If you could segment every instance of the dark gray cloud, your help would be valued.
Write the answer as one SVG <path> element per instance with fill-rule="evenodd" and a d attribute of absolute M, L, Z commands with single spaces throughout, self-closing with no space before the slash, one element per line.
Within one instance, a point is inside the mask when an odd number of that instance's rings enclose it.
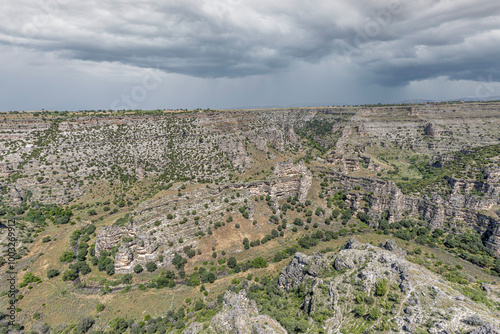
<path fill-rule="evenodd" d="M 15 45 L 50 52 L 58 52 L 64 57 L 102 62 L 115 61 L 140 67 L 157 68 L 170 72 L 202 77 L 236 77 L 268 73 L 288 67 L 295 60 L 316 61 L 332 53 L 332 39 L 341 35 L 332 18 L 317 11 L 326 5 L 315 8 L 300 1 L 289 1 L 267 7 L 257 1 L 250 1 L 246 5 L 238 1 L 176 1 L 160 4 L 156 1 L 109 1 L 102 3 L 92 1 L 80 2 L 64 0 L 65 4 L 58 4 L 57 0 L 49 0 L 55 3 L 52 10 L 35 12 L 37 1 L 32 1 L 31 9 L 24 14 L 21 20 L 16 16 L 18 3 L 3 3 L 0 7 L 3 17 L 1 43 Z M 23 4 L 27 5 L 31 1 L 25 0 Z"/>
<path fill-rule="evenodd" d="M 242 80 L 253 76 L 260 79 L 246 82 L 254 84 L 265 76 L 272 77 L 277 82 L 298 69 L 328 73 L 334 70 L 343 75 L 354 77 L 364 85 L 373 84 L 389 87 L 403 87 L 415 82 L 436 78 L 461 81 L 466 80 L 479 82 L 486 78 L 491 81 L 500 81 L 500 66 L 497 60 L 500 50 L 500 2 L 493 0 L 478 1 L 474 0 L 415 0 L 411 1 L 393 0 L 314 0 L 310 1 L 298 0 L 133 0 L 84 1 L 68 0 L 5 0 L 0 2 L 0 45 L 3 50 L 14 50 L 19 55 L 30 53 L 37 56 L 27 57 L 31 66 L 48 66 L 54 69 L 66 64 L 86 73 L 100 74 L 120 64 L 127 70 L 154 68 L 166 73 L 184 75 L 194 78 Z M 327 78 L 322 79 L 335 87 L 344 80 L 339 78 L 334 84 Z M 209 81 L 195 81 L 204 85 L 210 85 Z"/>
<path fill-rule="evenodd" d="M 473 0 L 449 1 L 419 0 L 408 2 L 369 0 L 354 2 L 346 0 L 321 0 L 311 1 L 293 0 L 265 1 L 213 0 L 209 1 L 191 0 L 161 2 L 153 0 L 128 1 L 20 0 L 7 0 L 0 3 L 0 43 L 50 52 L 58 52 L 61 57 L 99 62 L 117 62 L 138 67 L 151 68 L 198 77 L 239 77 L 271 73 L 288 68 L 298 61 L 315 63 L 328 56 L 340 56 L 365 67 L 373 76 L 373 80 L 390 85 L 404 84 L 410 81 L 442 75 L 455 79 L 470 79 L 488 73 L 497 73 L 495 54 L 500 54 L 499 34 L 500 2 L 491 0 L 479 3 Z"/>

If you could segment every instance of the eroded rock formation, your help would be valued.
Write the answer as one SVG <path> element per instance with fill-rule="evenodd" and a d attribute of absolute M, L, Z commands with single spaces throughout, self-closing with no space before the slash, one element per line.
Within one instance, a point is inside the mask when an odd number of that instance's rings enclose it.
<path fill-rule="evenodd" d="M 353 309 L 358 312 L 366 312 L 363 307 L 358 311 L 354 308 L 359 304 L 352 302 L 352 296 L 356 294 L 364 296 L 384 295 L 389 288 L 391 296 L 402 295 L 393 299 L 397 305 L 388 315 L 394 322 L 393 330 L 413 333 L 417 329 L 432 323 L 429 333 L 450 333 L 459 330 L 470 333 L 496 333 L 499 321 L 495 313 L 484 309 L 470 302 L 433 273 L 413 263 L 406 261 L 393 240 L 386 240 L 380 248 L 367 244 L 362 244 L 352 237 L 339 253 L 313 254 L 309 256 L 297 252 L 288 265 L 282 269 L 279 279 L 279 286 L 286 291 L 291 291 L 298 286 L 302 286 L 304 300 L 301 307 L 302 311 L 312 315 L 317 313 L 328 314 L 324 330 L 328 333 L 336 333 L 338 328 L 344 326 Z M 330 274 L 331 270 L 337 271 L 336 275 Z M 468 319 L 479 319 L 472 322 Z M 449 300 L 455 300 L 451 305 Z"/>
<path fill-rule="evenodd" d="M 246 298 L 244 290 L 238 294 L 228 293 L 224 296 L 223 310 L 214 317 L 211 322 L 211 328 L 217 333 L 232 333 L 251 334 L 255 333 L 284 334 L 286 332 L 277 321 L 266 315 L 259 315 L 256 303 L 253 301 Z"/>

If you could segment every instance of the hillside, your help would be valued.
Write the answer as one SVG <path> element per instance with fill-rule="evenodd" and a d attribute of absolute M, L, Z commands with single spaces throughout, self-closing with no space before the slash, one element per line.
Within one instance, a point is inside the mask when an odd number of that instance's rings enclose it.
<path fill-rule="evenodd" d="M 471 103 L 246 110 L 25 112 L 0 114 L 0 211 L 2 248 L 0 294 L 2 333 L 232 333 L 364 333 L 377 332 L 446 333 L 493 333 L 500 320 L 500 103 Z M 15 221 L 16 251 L 9 261 L 9 220 Z M 15 324 L 8 327 L 7 306 L 15 303 Z M 15 275 L 17 291 L 9 295 L 10 284 L 6 277 Z"/>

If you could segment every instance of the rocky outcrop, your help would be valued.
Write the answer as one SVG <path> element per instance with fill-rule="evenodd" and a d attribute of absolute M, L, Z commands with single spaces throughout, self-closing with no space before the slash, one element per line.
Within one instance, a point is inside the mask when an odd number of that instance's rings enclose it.
<path fill-rule="evenodd" d="M 22 198 L 20 193 L 16 187 L 11 187 L 10 190 L 10 194 L 12 205 L 17 206 L 21 205 L 22 203 Z"/>
<path fill-rule="evenodd" d="M 288 265 L 282 269 L 279 278 L 278 283 L 280 287 L 286 290 L 289 290 L 303 283 L 308 277 L 311 278 L 317 277 L 319 273 L 325 265 L 323 262 L 323 258 L 317 255 L 309 256 L 302 253 L 296 253 Z"/>
<path fill-rule="evenodd" d="M 500 329 L 496 326 L 490 323 L 488 323 L 476 329 L 475 329 L 468 332 L 468 334 L 500 334 Z"/>
<path fill-rule="evenodd" d="M 381 242 L 380 247 L 387 250 L 392 251 L 399 249 L 394 240 L 390 239 L 387 239 L 383 242 Z"/>
<path fill-rule="evenodd" d="M 494 219 L 490 217 L 483 216 L 488 222 L 487 228 L 483 235 L 483 241 L 485 245 L 489 248 L 495 250 L 500 255 L 500 220 Z"/>
<path fill-rule="evenodd" d="M 432 123 L 427 123 L 424 128 L 424 131 L 425 135 L 426 135 L 433 139 L 439 138 L 439 134 L 437 130 L 435 125 Z"/>
<path fill-rule="evenodd" d="M 124 245 L 122 245 L 119 249 L 115 256 L 115 272 L 118 273 L 130 273 L 133 271 L 132 264 L 133 259 L 133 255 L 128 246 Z"/>
<path fill-rule="evenodd" d="M 283 162 L 279 162 L 275 164 L 273 174 L 271 178 L 267 180 L 242 183 L 227 184 L 220 186 L 218 191 L 214 189 L 209 192 L 214 195 L 219 194 L 220 192 L 232 189 L 237 190 L 248 190 L 251 195 L 269 195 L 274 199 L 280 199 L 297 196 L 299 201 L 304 202 L 309 192 L 312 182 L 312 174 L 302 161 L 296 164 L 291 160 Z"/>
<path fill-rule="evenodd" d="M 266 315 L 260 315 L 255 301 L 247 299 L 244 290 L 237 294 L 229 292 L 224 296 L 223 309 L 213 317 L 210 326 L 207 331 L 208 333 L 239 334 L 252 334 L 256 333 L 277 334 L 287 334 L 286 330 L 275 320 Z"/>
<path fill-rule="evenodd" d="M 245 169 L 252 169 L 252 164 L 251 159 L 246 150 L 242 142 L 238 140 L 232 139 L 224 139 L 219 140 L 218 144 L 221 150 L 226 153 L 234 166 L 238 168 L 240 172 L 244 172 Z"/>
<path fill-rule="evenodd" d="M 95 253 L 98 258 L 102 250 L 106 250 L 107 251 L 118 244 L 121 240 L 124 235 L 127 234 L 127 229 L 117 226 L 104 226 L 99 229 L 96 237 L 95 248 Z"/>
<path fill-rule="evenodd" d="M 402 219 L 403 213 L 413 205 L 412 199 L 407 199 L 394 182 L 360 177 L 355 177 L 325 169 L 319 168 L 316 170 L 327 174 L 333 176 L 334 180 L 340 184 L 343 189 L 350 190 L 356 187 L 360 187 L 365 191 L 373 194 L 368 197 L 371 214 L 377 216 L 384 212 L 388 211 L 392 214 L 389 218 L 391 222 Z"/>
<path fill-rule="evenodd" d="M 279 199 L 288 197 L 288 196 L 297 194 L 299 202 L 304 202 L 306 198 L 312 183 L 312 174 L 305 165 L 303 161 L 301 161 L 297 164 L 293 164 L 292 159 L 284 162 L 276 163 L 274 167 L 273 181 L 271 187 L 271 196 Z"/>
<path fill-rule="evenodd" d="M 227 212 L 227 209 L 235 204 L 246 207 L 247 219 L 253 220 L 255 201 L 247 201 L 252 196 L 270 196 L 275 200 L 296 196 L 300 201 L 304 201 L 311 186 L 312 175 L 303 162 L 295 164 L 290 160 L 285 162 L 276 163 L 273 175 L 266 180 L 243 183 L 228 183 L 215 188 L 202 188 L 190 193 L 189 198 L 175 195 L 160 198 L 142 203 L 132 215 L 126 226 L 110 226 L 99 229 L 96 239 L 96 253 L 99 257 L 101 250 L 109 250 L 118 243 L 123 242 L 115 258 L 115 271 L 122 273 L 131 273 L 134 265 L 156 260 L 161 254 L 165 260 L 160 265 L 165 266 L 170 264 L 175 252 L 181 252 L 184 247 L 196 247 L 198 237 L 214 227 L 210 225 Z M 190 217 L 182 214 L 186 212 L 196 212 L 196 217 Z M 230 204 L 224 201 L 224 197 L 234 197 Z"/>
<path fill-rule="evenodd" d="M 467 298 L 459 294 L 440 277 L 420 266 L 404 259 L 399 247 L 391 240 L 386 240 L 381 244 L 382 248 L 375 247 L 369 244 L 362 244 L 352 237 L 339 252 L 307 255 L 296 253 L 287 266 L 280 272 L 278 286 L 285 291 L 294 291 L 294 287 L 301 286 L 301 294 L 304 298 L 300 308 L 302 312 L 314 317 L 317 313 L 328 315 L 323 329 L 325 333 L 338 333 L 337 329 L 350 322 L 365 321 L 361 318 L 368 311 L 363 304 L 373 296 L 378 300 L 393 300 L 380 312 L 394 324 L 392 331 L 413 333 L 418 328 L 427 327 L 430 333 L 452 333 L 459 328 L 463 332 L 473 330 L 469 333 L 494 333 L 499 322 L 495 313 L 473 303 Z M 370 326 L 376 331 L 378 322 L 374 321 Z M 361 314 L 353 318 L 353 311 Z"/>
<path fill-rule="evenodd" d="M 137 247 L 136 248 L 137 257 L 141 259 L 149 261 L 150 260 L 154 260 L 157 256 L 155 253 L 159 245 L 156 241 L 152 239 L 147 237 L 143 237 L 138 243 Z"/>
<path fill-rule="evenodd" d="M 195 334 L 202 333 L 203 327 L 203 323 L 193 322 L 181 333 L 186 334 Z"/>
<path fill-rule="evenodd" d="M 344 246 L 344 249 L 359 249 L 363 247 L 363 246 L 360 242 L 359 243 L 355 237 L 351 237 L 346 243 Z"/>

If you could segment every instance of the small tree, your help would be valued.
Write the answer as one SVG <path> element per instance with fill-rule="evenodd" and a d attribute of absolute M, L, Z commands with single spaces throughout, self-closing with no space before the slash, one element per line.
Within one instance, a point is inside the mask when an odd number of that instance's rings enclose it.
<path fill-rule="evenodd" d="M 130 284 L 132 280 L 132 275 L 130 274 L 125 274 L 121 279 L 121 283 L 126 284 Z"/>
<path fill-rule="evenodd" d="M 115 271 L 114 267 L 114 263 L 111 263 L 107 265 L 105 269 L 107 274 L 110 275 L 114 275 Z"/>
<path fill-rule="evenodd" d="M 198 311 L 204 308 L 205 306 L 202 300 L 199 300 L 195 302 L 194 309 L 196 311 Z"/>
<path fill-rule="evenodd" d="M 354 309 L 354 314 L 358 317 L 362 317 L 366 314 L 366 310 L 364 306 L 362 305 L 357 305 Z"/>
<path fill-rule="evenodd" d="M 47 272 L 47 276 L 49 279 L 55 277 L 59 275 L 61 273 L 56 269 L 49 269 Z"/>
<path fill-rule="evenodd" d="M 230 257 L 228 260 L 227 264 L 229 268 L 233 269 L 237 265 L 237 261 L 236 261 L 235 257 Z"/>
<path fill-rule="evenodd" d="M 187 262 L 187 260 L 185 259 L 177 253 L 175 253 L 173 260 L 172 258 L 172 263 L 176 268 L 178 270 L 182 269 Z"/>
<path fill-rule="evenodd" d="M 264 268 L 268 266 L 267 260 L 261 257 L 256 257 L 252 262 L 254 268 Z"/>
<path fill-rule="evenodd" d="M 374 307 L 372 308 L 371 308 L 368 314 L 370 319 L 372 320 L 376 320 L 381 317 L 382 313 L 379 307 Z"/>
<path fill-rule="evenodd" d="M 87 318 L 83 318 L 77 325 L 75 331 L 77 333 L 87 333 L 89 330 L 93 325 L 95 321 L 94 320 L 92 317 L 85 317 Z"/>
<path fill-rule="evenodd" d="M 384 296 L 387 292 L 388 288 L 388 284 L 386 279 L 383 279 L 378 281 L 377 280 L 375 294 L 377 296 Z"/>
<path fill-rule="evenodd" d="M 67 270 L 63 273 L 62 278 L 63 281 L 73 280 L 77 278 L 78 277 L 78 273 L 73 269 L 69 269 L 71 270 Z"/>
<path fill-rule="evenodd" d="M 59 258 L 60 261 L 63 262 L 72 262 L 75 258 L 75 252 L 69 251 L 64 251 L 62 255 Z"/>
<path fill-rule="evenodd" d="M 157 265 L 153 262 L 148 262 L 147 264 L 146 262 L 146 267 L 147 271 L 151 272 L 155 272 L 153 271 L 157 270 Z"/>

